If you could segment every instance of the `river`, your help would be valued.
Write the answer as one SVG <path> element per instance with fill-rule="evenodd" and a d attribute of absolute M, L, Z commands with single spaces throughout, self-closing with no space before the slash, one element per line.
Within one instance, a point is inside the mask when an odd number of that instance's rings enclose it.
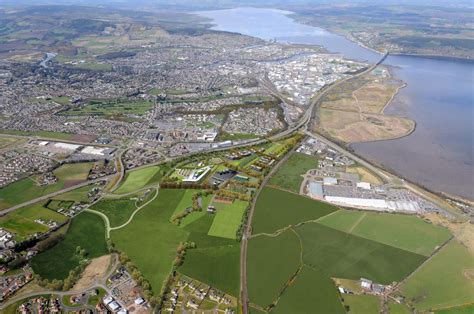
<path fill-rule="evenodd" d="M 410 136 L 394 140 L 352 144 L 352 148 L 360 155 L 381 164 L 387 168 L 408 179 L 435 191 L 442 191 L 468 198 L 474 200 L 474 167 L 473 163 L 474 149 L 474 62 L 449 60 L 410 56 L 390 56 L 383 63 L 393 67 L 393 72 L 408 85 L 402 89 L 385 112 L 410 118 L 416 121 L 417 127 Z M 269 40 L 275 39 L 281 42 L 322 45 L 331 52 L 339 53 L 347 58 L 371 62 L 378 60 L 381 55 L 362 47 L 342 36 L 331 33 L 321 28 L 300 24 L 289 17 L 290 12 L 273 9 L 247 8 L 234 9 L 199 12 L 200 15 L 212 19 L 214 25 L 213 29 L 234 32 Z"/>

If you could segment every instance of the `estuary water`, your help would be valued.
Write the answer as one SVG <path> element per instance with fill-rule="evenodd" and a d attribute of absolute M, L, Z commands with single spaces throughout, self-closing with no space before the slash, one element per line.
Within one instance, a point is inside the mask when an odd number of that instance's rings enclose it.
<path fill-rule="evenodd" d="M 414 119 L 418 125 L 410 136 L 394 140 L 352 144 L 353 149 L 360 155 L 384 166 L 409 180 L 436 191 L 441 191 L 462 196 L 474 200 L 474 194 L 474 76 L 474 62 L 449 60 L 410 56 L 390 56 L 383 63 L 393 67 L 394 74 L 406 83 L 407 87 L 400 91 L 385 112 Z M 321 28 L 300 24 L 289 17 L 290 12 L 273 9 L 247 8 L 234 9 L 199 12 L 200 15 L 211 19 L 214 25 L 213 29 L 239 33 L 264 39 L 292 43 L 321 45 L 331 52 L 339 53 L 347 58 L 375 63 L 381 56 L 373 51 L 362 47 L 344 37 L 329 32 Z"/>

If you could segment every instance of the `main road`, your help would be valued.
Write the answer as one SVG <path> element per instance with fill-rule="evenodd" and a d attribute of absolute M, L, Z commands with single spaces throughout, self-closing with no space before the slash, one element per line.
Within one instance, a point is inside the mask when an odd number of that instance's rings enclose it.
<path fill-rule="evenodd" d="M 329 146 L 337 150 L 342 152 L 362 165 L 367 167 L 387 181 L 390 177 L 384 172 L 357 156 L 320 135 L 314 134 L 308 131 L 308 126 L 315 111 L 322 97 L 335 88 L 348 80 L 364 75 L 372 71 L 385 60 L 388 55 L 387 51 L 376 64 L 372 65 L 363 71 L 340 80 L 321 89 L 318 93 L 312 100 L 310 104 L 298 122 L 287 129 L 279 133 L 268 138 L 270 140 L 276 140 L 289 135 L 301 129 L 304 133 L 325 143 Z M 291 154 L 287 154 L 272 170 L 265 178 L 254 197 L 242 238 L 240 265 L 241 273 L 241 282 L 240 293 L 242 305 L 242 314 L 248 314 L 248 302 L 249 304 L 247 285 L 247 260 L 248 240 L 251 234 L 252 228 L 251 228 L 255 204 L 259 194 L 271 176 L 286 159 Z M 261 81 L 262 86 L 268 90 L 274 96 L 285 102 L 285 97 L 268 82 Z"/>

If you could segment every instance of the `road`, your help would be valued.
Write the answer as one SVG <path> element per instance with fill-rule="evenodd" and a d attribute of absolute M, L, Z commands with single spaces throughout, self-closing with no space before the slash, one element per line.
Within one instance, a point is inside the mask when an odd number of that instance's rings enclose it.
<path fill-rule="evenodd" d="M 1 311 L 8 307 L 8 306 L 26 298 L 42 295 L 47 295 L 51 294 L 59 296 L 61 301 L 63 296 L 68 295 L 75 295 L 84 293 L 92 289 L 99 288 L 103 288 L 108 294 L 112 294 L 110 290 L 106 285 L 107 278 L 109 278 L 117 268 L 120 264 L 117 254 L 112 255 L 113 260 L 111 265 L 109 271 L 101 277 L 96 278 L 94 284 L 93 282 L 90 286 L 78 291 L 68 291 L 46 290 L 42 290 L 18 295 L 10 299 L 6 302 L 0 304 L 0 311 Z M 76 311 L 79 309 L 76 307 L 72 308 L 68 307 L 70 309 Z"/>
<path fill-rule="evenodd" d="M 329 146 L 348 154 L 349 157 L 352 157 L 363 165 L 368 165 L 370 170 L 375 169 L 376 173 L 388 178 L 385 173 L 358 157 L 325 138 L 317 134 L 313 134 L 307 130 L 310 122 L 319 102 L 325 94 L 329 92 L 336 87 L 345 82 L 356 77 L 364 75 L 370 72 L 383 62 L 388 55 L 386 52 L 379 61 L 360 73 L 347 77 L 321 89 L 317 95 L 312 99 L 311 103 L 301 118 L 296 124 L 281 132 L 269 138 L 271 140 L 276 140 L 286 136 L 302 128 L 305 134 L 318 139 L 325 143 Z M 242 239 L 240 265 L 241 275 L 241 286 L 240 291 L 242 303 L 242 314 L 248 314 L 248 307 L 247 272 L 247 260 L 248 240 L 251 235 L 251 227 L 256 201 L 260 193 L 273 173 L 292 153 L 288 153 L 283 159 L 279 161 L 266 177 L 260 186 L 253 199 L 246 228 L 245 228 Z M 271 93 L 284 102 L 285 98 L 278 91 L 268 84 L 262 81 L 262 85 Z"/>
<path fill-rule="evenodd" d="M 14 206 L 0 211 L 0 216 L 3 216 L 10 212 L 23 207 L 28 206 L 40 201 L 47 200 L 52 197 L 68 192 L 72 191 L 79 188 L 96 183 L 107 180 L 114 176 L 115 175 L 108 175 L 110 176 L 105 176 L 97 179 L 86 181 L 73 186 L 68 187 L 57 191 L 28 201 Z"/>

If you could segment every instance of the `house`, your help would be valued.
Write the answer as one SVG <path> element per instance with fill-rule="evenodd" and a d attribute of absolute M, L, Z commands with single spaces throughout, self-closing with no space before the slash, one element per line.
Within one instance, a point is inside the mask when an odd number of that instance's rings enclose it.
<path fill-rule="evenodd" d="M 210 205 L 210 206 L 207 207 L 207 213 L 212 214 L 214 214 L 216 212 L 216 208 L 215 207 Z"/>
<path fill-rule="evenodd" d="M 370 290 L 372 286 L 372 281 L 367 279 L 362 278 L 360 279 L 361 285 L 361 286 L 363 289 L 367 289 Z"/>

